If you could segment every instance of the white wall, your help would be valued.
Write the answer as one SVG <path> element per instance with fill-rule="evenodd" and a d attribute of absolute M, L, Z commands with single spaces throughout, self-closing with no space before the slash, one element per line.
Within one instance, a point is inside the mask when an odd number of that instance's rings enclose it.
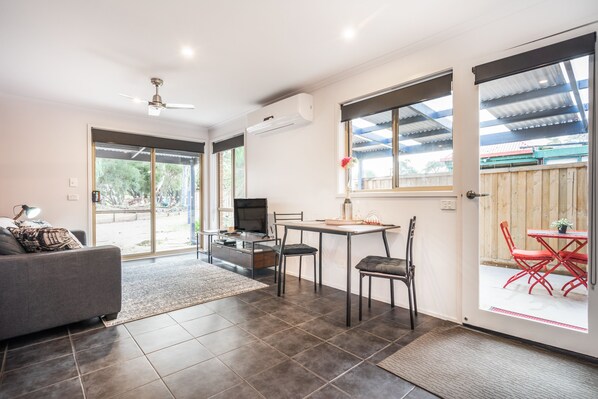
<path fill-rule="evenodd" d="M 246 136 L 246 153 L 248 197 L 268 197 L 270 211 L 304 211 L 308 220 L 338 217 L 342 198 L 338 184 L 340 171 L 339 162 L 344 142 L 339 137 L 340 103 L 452 68 L 454 76 L 454 152 L 455 162 L 454 191 L 434 194 L 403 194 L 368 196 L 354 195 L 354 206 L 364 215 L 373 210 L 385 223 L 396 223 L 404 227 L 401 231 L 389 234 L 392 256 L 404 256 L 404 234 L 410 217 L 416 215 L 418 219 L 414 250 L 414 256 L 417 267 L 416 281 L 419 311 L 455 321 L 461 321 L 462 193 L 476 187 L 477 181 L 464 181 L 461 158 L 475 146 L 465 141 L 477 140 L 477 91 L 471 90 L 473 83 L 472 67 L 520 51 L 528 50 L 596 30 L 596 26 L 587 27 L 513 50 L 508 49 L 596 20 L 598 8 L 593 2 L 581 1 L 573 8 L 562 14 L 560 3 L 552 0 L 539 8 L 475 28 L 457 37 L 439 38 L 436 45 L 423 49 L 405 51 L 394 59 L 312 92 L 314 99 L 314 122 L 305 127 L 271 136 Z M 346 282 L 346 242 L 339 237 L 325 236 L 323 253 L 324 263 L 323 276 L 324 284 L 344 289 Z M 352 264 L 356 264 L 364 255 L 385 253 L 379 236 L 354 236 Z M 389 289 L 387 280 L 380 280 L 373 283 L 373 298 L 389 302 Z M 212 139 L 223 133 L 237 129 L 241 119 L 237 119 L 229 126 L 225 124 L 210 132 Z M 454 211 L 440 211 L 440 199 L 456 197 L 458 210 Z M 402 307 L 407 305 L 406 290 L 399 288 L 397 298 Z M 352 269 L 352 292 L 358 291 L 358 273 Z M 317 246 L 317 235 L 307 234 L 307 242 Z M 289 272 L 297 274 L 296 259 L 289 262 Z M 311 267 L 305 267 L 303 273 L 311 278 Z"/>
<path fill-rule="evenodd" d="M 91 184 L 88 178 L 90 163 L 89 156 L 88 125 L 121 131 L 198 141 L 207 141 L 207 130 L 190 125 L 167 123 L 151 117 L 133 117 L 42 101 L 0 95 L 0 216 L 11 216 L 14 204 L 26 204 L 38 206 L 43 209 L 40 217 L 56 226 L 85 230 L 90 234 L 89 215 L 89 188 Z M 70 176 L 79 179 L 79 186 L 73 189 L 68 186 Z M 67 201 L 67 194 L 79 194 L 80 201 Z"/>

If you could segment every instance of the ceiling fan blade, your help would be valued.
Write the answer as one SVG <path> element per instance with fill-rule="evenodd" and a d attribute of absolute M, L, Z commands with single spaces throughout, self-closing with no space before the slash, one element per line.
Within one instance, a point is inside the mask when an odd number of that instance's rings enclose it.
<path fill-rule="evenodd" d="M 195 109 L 194 105 L 188 104 L 174 104 L 168 103 L 170 104 L 165 104 L 165 107 L 169 109 Z"/>
<path fill-rule="evenodd" d="M 137 97 L 130 96 L 126 94 L 119 93 L 120 96 L 127 98 L 132 101 L 132 102 L 137 103 L 147 104 L 148 102 Z"/>
<path fill-rule="evenodd" d="M 148 115 L 153 116 L 159 116 L 160 114 L 160 108 L 156 108 L 156 107 L 149 106 L 148 109 Z"/>

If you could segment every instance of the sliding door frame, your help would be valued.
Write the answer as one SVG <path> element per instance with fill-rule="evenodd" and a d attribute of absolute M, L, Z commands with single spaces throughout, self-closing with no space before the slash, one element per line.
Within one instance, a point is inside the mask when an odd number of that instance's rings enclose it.
<path fill-rule="evenodd" d="M 119 133 L 138 135 L 144 133 L 125 131 L 113 128 L 94 126 L 88 124 L 88 135 L 87 139 L 88 143 L 88 192 L 86 200 L 89 204 L 87 208 L 88 212 L 88 226 L 89 236 L 88 241 L 92 246 L 96 246 L 96 229 L 97 223 L 95 204 L 91 200 L 91 192 L 96 189 L 96 152 L 95 143 L 92 137 L 92 129 L 112 131 Z M 130 260 L 159 257 L 173 255 L 188 253 L 196 251 L 196 247 L 192 245 L 187 248 L 161 251 L 156 251 L 156 217 L 155 182 L 156 160 L 155 148 L 150 148 L 151 154 L 151 187 L 152 199 L 150 207 L 151 245 L 151 252 L 127 255 L 122 255 L 122 260 Z M 200 223 L 199 227 L 200 231 L 203 230 L 205 224 L 204 217 L 204 203 L 206 182 L 204 176 L 204 163 L 205 153 L 197 152 L 199 169 L 198 176 L 200 184 L 199 208 L 197 210 Z M 158 139 L 169 139 L 164 137 L 152 136 Z M 196 143 L 203 144 L 201 141 Z"/>

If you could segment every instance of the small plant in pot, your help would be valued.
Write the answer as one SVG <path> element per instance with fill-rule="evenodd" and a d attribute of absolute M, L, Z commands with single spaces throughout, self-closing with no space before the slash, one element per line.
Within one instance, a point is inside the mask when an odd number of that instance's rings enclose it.
<path fill-rule="evenodd" d="M 559 233 L 564 234 L 566 233 L 568 227 L 572 227 L 573 225 L 568 219 L 564 218 L 562 218 L 551 223 L 551 227 L 555 227 L 557 228 Z"/>

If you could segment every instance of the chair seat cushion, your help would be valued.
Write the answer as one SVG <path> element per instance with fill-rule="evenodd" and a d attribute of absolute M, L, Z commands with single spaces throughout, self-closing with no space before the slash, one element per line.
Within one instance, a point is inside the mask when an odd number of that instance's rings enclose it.
<path fill-rule="evenodd" d="M 553 255 L 547 250 L 530 250 L 514 249 L 512 253 L 513 257 L 526 260 L 549 260 L 553 259 Z"/>
<path fill-rule="evenodd" d="M 284 255 L 291 255 L 310 254 L 317 253 L 317 249 L 313 247 L 309 246 L 305 244 L 288 244 L 290 245 L 285 245 L 284 250 Z M 272 247 L 276 252 L 280 253 L 280 245 L 276 245 Z"/>
<path fill-rule="evenodd" d="M 587 263 L 588 261 L 588 256 L 587 254 L 579 253 L 573 253 L 570 251 L 561 251 L 560 250 L 559 255 L 563 258 L 567 257 L 569 261 L 570 260 L 574 262 Z"/>
<path fill-rule="evenodd" d="M 404 259 L 392 258 L 377 256 L 367 256 L 360 261 L 356 266 L 356 268 L 362 271 L 390 274 L 400 276 L 406 276 L 407 264 Z"/>

